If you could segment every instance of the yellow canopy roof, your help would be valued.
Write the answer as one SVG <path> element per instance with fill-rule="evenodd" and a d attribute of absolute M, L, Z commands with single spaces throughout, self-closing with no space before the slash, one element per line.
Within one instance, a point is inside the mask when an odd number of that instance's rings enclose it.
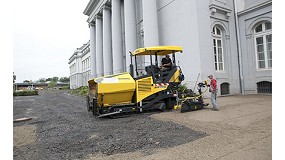
<path fill-rule="evenodd" d="M 132 51 L 132 55 L 155 55 L 155 54 L 159 55 L 163 55 L 170 54 L 176 52 L 182 52 L 182 47 L 180 46 L 153 46 L 155 47 L 140 48 L 136 49 L 133 53 Z"/>

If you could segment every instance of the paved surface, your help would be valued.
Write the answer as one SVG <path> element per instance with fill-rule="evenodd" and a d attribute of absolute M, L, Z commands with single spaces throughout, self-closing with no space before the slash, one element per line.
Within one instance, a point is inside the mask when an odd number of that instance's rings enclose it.
<path fill-rule="evenodd" d="M 238 96 L 218 97 L 218 102 L 220 106 L 220 111 L 213 111 L 209 108 L 203 110 L 185 113 L 181 113 L 177 111 L 158 113 L 153 113 L 134 115 L 130 117 L 117 119 L 95 119 L 90 112 L 89 114 L 86 110 L 84 99 L 80 97 L 70 96 L 62 92 L 48 92 L 44 93 L 39 96 L 23 97 L 14 97 L 14 118 L 29 117 L 34 117 L 31 121 L 18 123 L 14 123 L 14 159 L 129 159 L 225 159 L 237 159 L 264 160 L 271 159 L 272 155 L 272 97 L 265 95 L 246 95 Z"/>
<path fill-rule="evenodd" d="M 153 154 L 155 149 L 160 148 L 169 148 L 190 142 L 208 135 L 204 132 L 195 131 L 182 125 L 171 122 L 162 121 L 151 117 L 154 112 L 150 113 L 133 115 L 129 117 L 116 119 L 104 118 L 95 118 L 92 113 L 88 112 L 85 103 L 85 98 L 69 95 L 64 91 L 50 91 L 41 93 L 39 96 L 19 97 L 14 97 L 14 119 L 24 117 L 32 117 L 32 120 L 19 123 L 14 123 L 14 159 L 83 159 L 90 155 L 112 155 L 120 153 L 126 153 L 133 152 L 138 150 L 145 155 L 149 155 Z"/>

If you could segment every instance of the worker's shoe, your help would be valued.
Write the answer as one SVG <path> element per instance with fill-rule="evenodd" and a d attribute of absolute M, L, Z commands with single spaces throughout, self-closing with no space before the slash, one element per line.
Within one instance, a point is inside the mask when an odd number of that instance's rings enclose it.
<path fill-rule="evenodd" d="M 218 111 L 220 110 L 216 108 L 212 108 L 213 111 Z"/>

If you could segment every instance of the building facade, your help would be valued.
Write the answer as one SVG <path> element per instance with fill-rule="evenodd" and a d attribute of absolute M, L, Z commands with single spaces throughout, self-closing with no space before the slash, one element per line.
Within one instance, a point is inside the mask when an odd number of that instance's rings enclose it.
<path fill-rule="evenodd" d="M 228 94 L 251 93 L 271 93 L 272 73 L 272 24 L 272 0 L 90 0 L 83 13 L 88 16 L 87 20 L 90 30 L 90 70 L 91 77 L 97 77 L 124 72 L 130 72 L 130 60 L 129 51 L 133 51 L 137 48 L 148 47 L 152 46 L 175 45 L 183 47 L 183 53 L 176 56 L 176 61 L 180 65 L 185 76 L 185 82 L 190 89 L 195 85 L 197 78 L 200 81 L 207 79 L 207 75 L 212 74 L 217 78 L 218 84 L 219 95 Z M 144 69 L 150 62 L 148 58 L 144 59 L 140 58 L 138 68 L 142 71 L 138 74 L 145 74 Z"/>
<path fill-rule="evenodd" d="M 90 48 L 90 44 L 89 42 L 78 48 L 77 48 L 69 59 L 69 62 L 68 62 L 70 70 L 70 88 L 73 89 L 83 86 L 87 86 L 88 81 L 91 77 L 91 67 Z"/>
<path fill-rule="evenodd" d="M 241 67 L 243 77 L 245 93 L 272 93 L 272 1 L 264 0 L 244 0 L 239 7 L 238 15 L 238 19 L 240 39 L 240 44 L 242 68 Z"/>

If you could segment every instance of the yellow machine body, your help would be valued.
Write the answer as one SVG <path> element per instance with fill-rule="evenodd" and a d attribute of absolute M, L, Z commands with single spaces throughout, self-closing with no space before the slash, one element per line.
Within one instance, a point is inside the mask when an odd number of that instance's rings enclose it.
<path fill-rule="evenodd" d="M 95 97 L 97 97 L 98 105 L 101 106 L 107 107 L 111 105 L 119 104 L 130 103 L 132 102 L 132 98 L 134 94 L 136 88 L 135 86 L 136 82 L 135 81 L 129 73 L 121 73 L 123 74 L 112 75 L 93 79 L 88 81 L 89 85 L 90 92 L 90 96 Z"/>
<path fill-rule="evenodd" d="M 135 99 L 134 101 L 137 103 L 149 96 L 166 89 L 169 84 L 161 84 L 157 85 L 153 83 L 153 81 L 152 76 L 147 77 L 139 79 L 135 81 L 131 76 L 129 73 L 122 73 L 124 74 L 113 75 L 105 77 L 96 78 L 96 79 L 89 80 L 90 95 L 93 97 L 97 97 L 98 105 L 101 106 L 107 107 L 112 105 L 121 104 L 126 104 L 133 103 L 133 99 L 134 93 L 135 95 Z"/>
<path fill-rule="evenodd" d="M 163 90 L 166 90 L 169 84 L 158 84 L 158 85 L 153 83 L 153 79 L 152 76 L 148 76 L 150 77 L 147 77 L 136 80 L 136 103 L 140 102 L 141 101 L 147 97 Z"/>
<path fill-rule="evenodd" d="M 179 78 L 181 71 L 180 69 L 177 69 L 175 73 L 173 75 L 169 81 L 170 82 L 181 82 L 181 80 Z"/>

